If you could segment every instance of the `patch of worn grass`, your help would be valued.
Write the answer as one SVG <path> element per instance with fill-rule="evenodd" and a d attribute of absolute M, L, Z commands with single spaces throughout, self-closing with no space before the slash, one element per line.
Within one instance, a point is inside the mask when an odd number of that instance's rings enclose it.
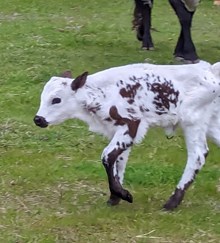
<path fill-rule="evenodd" d="M 153 26 L 160 32 L 154 32 L 153 36 L 156 48 L 155 52 L 145 52 L 140 50 L 140 46 L 131 30 L 131 23 L 133 7 L 133 1 L 118 1 L 96 0 L 92 1 L 78 0 L 35 1 L 31 0 L 11 0 L 1 1 L 0 20 L 1 41 L 0 46 L 1 63 L 0 76 L 0 100 L 1 104 L 0 115 L 1 119 L 0 130 L 0 242 L 7 242 L 146 242 L 220 242 L 219 218 L 220 210 L 219 152 L 216 146 L 210 143 L 210 153 L 207 163 L 194 184 L 188 191 L 182 205 L 172 213 L 167 213 L 161 210 L 163 204 L 172 192 L 182 173 L 185 163 L 186 155 L 185 146 L 181 132 L 177 131 L 177 136 L 171 140 L 166 139 L 161 129 L 151 130 L 144 141 L 133 149 L 130 157 L 125 179 L 125 186 L 134 194 L 134 204 L 123 202 L 118 207 L 108 208 L 105 203 L 108 197 L 108 188 L 106 175 L 100 161 L 100 155 L 107 142 L 104 138 L 89 132 L 84 124 L 78 121 L 68 121 L 61 125 L 44 130 L 35 127 L 32 120 L 38 108 L 40 95 L 43 85 L 50 77 L 70 68 L 76 76 L 86 70 L 92 73 L 109 67 L 144 61 L 155 63 L 173 63 L 172 52 L 178 36 L 179 26 L 176 17 L 167 2 L 155 1 L 153 16 Z M 195 16 L 193 26 L 193 36 L 200 58 L 212 62 L 219 61 L 220 54 L 219 43 L 219 8 L 212 6 L 212 0 L 202 2 Z"/>

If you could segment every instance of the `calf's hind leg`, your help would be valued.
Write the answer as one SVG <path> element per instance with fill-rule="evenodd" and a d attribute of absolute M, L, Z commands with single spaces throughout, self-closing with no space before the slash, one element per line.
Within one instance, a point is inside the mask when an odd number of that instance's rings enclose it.
<path fill-rule="evenodd" d="M 166 203 L 165 202 L 164 208 L 167 210 L 172 210 L 178 206 L 181 202 L 183 199 L 185 192 L 188 188 L 193 182 L 197 173 L 200 171 L 205 162 L 205 159 L 208 153 L 208 149 L 206 140 L 206 136 L 205 132 L 201 132 L 201 130 L 203 131 L 204 129 L 198 127 L 197 129 L 194 127 L 189 127 L 185 129 L 185 136 L 188 155 L 187 163 L 183 174 L 181 179 L 178 184 L 174 192 Z"/>

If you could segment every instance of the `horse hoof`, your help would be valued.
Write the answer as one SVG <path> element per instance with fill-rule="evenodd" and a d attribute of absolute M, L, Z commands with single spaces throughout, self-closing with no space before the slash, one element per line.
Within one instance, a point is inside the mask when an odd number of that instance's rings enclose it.
<path fill-rule="evenodd" d="M 183 62 L 184 60 L 184 58 L 180 56 L 176 56 L 174 57 L 175 61 L 179 62 Z"/>
<path fill-rule="evenodd" d="M 194 64 L 199 63 L 200 60 L 199 59 L 193 60 L 188 60 L 184 59 L 183 63 L 184 61 L 184 64 Z"/>
<path fill-rule="evenodd" d="M 175 61 L 179 62 L 183 64 L 195 64 L 199 62 L 201 60 L 197 59 L 193 60 L 185 59 L 184 57 L 180 56 L 174 56 Z"/>
<path fill-rule="evenodd" d="M 153 51 L 154 49 L 154 47 L 142 47 L 142 51 L 143 50 Z"/>

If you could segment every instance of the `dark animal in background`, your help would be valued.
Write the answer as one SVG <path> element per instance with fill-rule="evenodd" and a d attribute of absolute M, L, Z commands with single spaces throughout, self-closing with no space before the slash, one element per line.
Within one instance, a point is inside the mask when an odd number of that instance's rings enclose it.
<path fill-rule="evenodd" d="M 180 60 L 186 63 L 194 63 L 198 62 L 198 56 L 196 52 L 196 49 L 192 40 L 191 33 L 191 27 L 194 14 L 196 10 L 197 5 L 199 4 L 199 0 L 169 0 L 169 2 L 178 17 L 181 28 L 180 33 L 174 52 L 174 57 L 178 60 Z M 151 31 L 151 14 L 154 0 L 135 0 L 134 16 L 133 23 L 133 27 L 137 32 L 137 39 L 142 42 L 142 48 L 148 50 L 154 50 L 154 45 L 152 39 L 150 29 Z"/>

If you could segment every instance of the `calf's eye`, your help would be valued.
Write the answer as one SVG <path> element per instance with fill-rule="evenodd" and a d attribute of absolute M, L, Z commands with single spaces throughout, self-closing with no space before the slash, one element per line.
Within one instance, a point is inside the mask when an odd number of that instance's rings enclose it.
<path fill-rule="evenodd" d="M 61 102 L 61 99 L 59 98 L 54 98 L 51 103 L 53 104 L 57 104 Z"/>

